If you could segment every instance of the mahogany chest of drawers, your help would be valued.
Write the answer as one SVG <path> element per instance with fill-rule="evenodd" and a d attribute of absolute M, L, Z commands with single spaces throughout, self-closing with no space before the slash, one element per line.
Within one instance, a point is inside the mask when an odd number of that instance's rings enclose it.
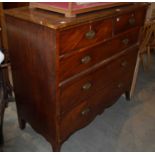
<path fill-rule="evenodd" d="M 138 44 L 140 28 L 143 26 L 147 7 L 147 4 L 139 3 L 126 6 L 117 7 L 84 14 L 80 15 L 75 18 L 65 18 L 63 15 L 46 11 L 28 8 L 14 9 L 6 12 L 6 18 L 9 42 L 10 56 L 11 60 L 17 108 L 20 127 L 24 129 L 26 121 L 39 133 L 45 137 L 51 144 L 54 151 L 59 151 L 61 145 L 72 133 L 88 124 L 99 114 L 106 108 L 113 104 L 124 92 L 128 98 L 131 85 L 138 52 Z"/>

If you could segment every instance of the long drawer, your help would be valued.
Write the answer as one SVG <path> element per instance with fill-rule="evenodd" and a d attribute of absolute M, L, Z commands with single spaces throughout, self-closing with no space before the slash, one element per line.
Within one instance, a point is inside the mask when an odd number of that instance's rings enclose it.
<path fill-rule="evenodd" d="M 137 48 L 132 48 L 123 53 L 123 55 L 117 59 L 112 61 L 109 63 L 98 68 L 94 71 L 90 72 L 89 73 L 79 77 L 61 86 L 60 91 L 60 107 L 61 113 L 63 113 L 68 110 L 69 110 L 74 106 L 81 102 L 81 101 L 86 99 L 95 94 L 94 93 L 102 90 L 108 87 L 109 84 L 112 83 L 115 78 L 119 78 L 121 76 L 119 75 L 123 76 L 126 74 L 132 74 L 135 65 L 135 61 L 137 56 Z"/>
<path fill-rule="evenodd" d="M 111 40 L 99 45 L 84 51 L 75 53 L 70 56 L 62 58 L 62 59 L 60 62 L 60 81 L 62 81 L 84 70 L 96 64 L 101 62 L 110 57 L 114 55 L 131 46 L 137 42 L 138 38 L 139 27 L 137 27 L 133 29 L 124 33 Z"/>
<path fill-rule="evenodd" d="M 117 83 L 116 85 L 112 84 L 106 89 L 105 89 L 106 91 L 99 92 L 95 94 L 91 97 L 89 99 L 85 100 L 82 102 L 71 111 L 62 117 L 61 118 L 60 125 L 61 139 L 62 141 L 67 138 L 70 134 L 78 129 L 83 127 L 93 120 L 96 116 L 98 114 L 99 114 L 104 111 L 104 109 L 110 105 L 111 105 L 116 102 L 116 101 L 126 89 L 125 90 L 125 85 L 122 79 L 122 84 L 124 84 L 124 86 L 118 88 L 119 82 L 120 81 L 114 82 Z M 129 80 L 128 78 L 127 80 Z"/>
<path fill-rule="evenodd" d="M 110 82 L 108 86 L 108 87 L 96 92 L 94 91 L 93 95 L 89 96 L 89 98 L 86 98 L 80 102 L 77 106 L 67 113 L 63 115 L 60 119 L 60 127 L 61 139 L 62 141 L 67 138 L 70 134 L 78 129 L 83 127 L 89 123 L 90 122 L 96 117 L 96 115 L 101 113 L 107 107 L 116 102 L 116 100 L 120 97 L 123 92 L 128 91 L 129 91 L 131 83 L 131 81 L 133 73 L 133 68 L 132 66 L 132 70 L 127 72 L 126 74 L 119 74 L 117 78 L 116 75 L 111 76 L 112 78 L 111 84 Z M 135 57 L 134 60 L 135 62 Z M 105 82 L 104 80 L 103 83 Z"/>
<path fill-rule="evenodd" d="M 61 33 L 60 31 L 60 55 L 85 47 L 86 47 L 99 41 L 101 41 L 112 37 L 112 19 L 106 19 L 108 20 L 103 20 L 94 22 L 87 24 L 82 25 L 77 27 L 65 30 L 64 29 Z"/>

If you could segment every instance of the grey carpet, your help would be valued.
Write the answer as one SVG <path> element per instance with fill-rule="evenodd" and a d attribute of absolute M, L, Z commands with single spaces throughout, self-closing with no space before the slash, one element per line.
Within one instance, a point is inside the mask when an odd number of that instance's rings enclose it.
<path fill-rule="evenodd" d="M 140 69 L 136 90 L 134 96 L 130 102 L 125 100 L 123 96 L 111 107 L 106 110 L 102 115 L 97 116 L 95 120 L 90 124 L 86 127 L 73 134 L 62 146 L 61 151 L 69 151 L 67 152 L 76 151 L 76 152 L 83 151 L 113 151 L 111 152 L 120 151 L 155 151 L 155 54 L 151 57 L 153 61 L 150 70 L 146 72 L 143 71 L 142 66 Z M 18 127 L 15 104 L 11 103 L 7 109 L 5 114 L 4 127 L 4 132 L 5 144 L 3 150 L 7 152 L 14 151 L 18 152 L 33 151 L 41 152 L 52 151 L 52 149 L 50 145 L 43 137 L 38 135 L 28 124 L 26 130 L 21 131 Z"/>

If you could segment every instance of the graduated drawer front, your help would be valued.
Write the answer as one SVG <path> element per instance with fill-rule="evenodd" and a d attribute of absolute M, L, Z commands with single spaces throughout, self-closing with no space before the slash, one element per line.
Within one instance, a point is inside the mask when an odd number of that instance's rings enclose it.
<path fill-rule="evenodd" d="M 99 114 L 104 111 L 105 108 L 115 103 L 117 100 L 128 87 L 125 86 L 128 85 L 124 82 L 131 80 L 130 79 L 124 76 L 123 78 L 122 76 L 121 83 L 123 83 L 125 85 L 119 88 L 120 80 L 116 80 L 112 82 L 114 83 L 109 84 L 109 87 L 108 87 L 102 91 L 98 92 L 94 92 L 94 94 L 90 97 L 86 99 L 79 103 L 79 104 L 66 114 L 61 117 L 60 120 L 60 127 L 61 139 L 62 141 L 66 139 L 71 134 L 75 131 L 85 126 L 89 123 L 95 118 L 97 114 Z"/>
<path fill-rule="evenodd" d="M 118 76 L 114 75 L 112 76 L 111 74 L 112 80 L 112 82 L 104 89 L 100 91 L 92 93 L 94 94 L 84 100 L 83 100 L 76 106 L 70 111 L 62 116 L 60 119 L 60 124 L 61 140 L 63 141 L 65 139 L 72 133 L 78 129 L 83 127 L 93 120 L 96 116 L 96 115 L 101 113 L 107 107 L 116 102 L 116 100 L 120 97 L 122 93 L 129 90 L 130 88 L 132 78 L 134 70 L 134 66 L 132 64 L 131 68 L 133 68 L 125 74 L 119 74 Z M 137 52 L 137 48 L 135 48 L 132 54 L 134 60 L 133 64 L 135 65 Z"/>
<path fill-rule="evenodd" d="M 134 27 L 143 25 L 145 18 L 144 19 L 146 10 L 144 9 L 134 12 L 131 12 L 123 15 L 117 16 L 114 20 L 114 34 L 119 34 L 117 33 L 123 32 L 129 29 Z"/>
<path fill-rule="evenodd" d="M 60 91 L 60 107 L 61 113 L 63 113 L 69 110 L 74 106 L 81 102 L 81 101 L 86 99 L 95 94 L 94 93 L 102 90 L 108 86 L 113 80 L 113 77 L 118 77 L 121 75 L 128 74 L 132 71 L 135 64 L 135 62 L 134 64 L 136 58 L 137 52 L 132 50 L 130 50 L 124 53 L 126 54 L 122 56 L 116 60 L 114 60 L 105 65 L 103 65 L 94 71 L 90 72 L 89 73 L 79 77 L 61 86 Z"/>
<path fill-rule="evenodd" d="M 96 115 L 95 115 L 94 111 L 89 112 L 84 116 L 82 113 L 84 110 L 89 109 L 87 110 L 92 109 L 89 104 L 88 101 L 83 101 L 85 102 L 81 102 L 81 104 L 80 104 L 71 111 L 66 115 L 60 118 L 60 141 L 63 141 L 71 135 L 69 134 L 71 134 L 77 130 L 85 126 L 89 123 L 94 119 Z"/>
<path fill-rule="evenodd" d="M 111 37 L 112 35 L 112 19 L 106 19 L 108 20 L 103 20 L 90 23 L 75 27 L 70 29 L 64 30 L 60 32 L 60 55 L 85 47 L 86 47 L 95 43 L 101 41 L 105 40 Z"/>
<path fill-rule="evenodd" d="M 64 57 L 60 62 L 60 81 L 62 81 L 80 72 L 85 70 L 94 65 L 118 53 L 136 43 L 138 39 L 139 27 L 137 27 L 133 29 L 122 34 L 115 38 L 111 40 L 101 44 L 94 47 L 81 52 L 77 52 L 71 55 L 72 56 Z"/>

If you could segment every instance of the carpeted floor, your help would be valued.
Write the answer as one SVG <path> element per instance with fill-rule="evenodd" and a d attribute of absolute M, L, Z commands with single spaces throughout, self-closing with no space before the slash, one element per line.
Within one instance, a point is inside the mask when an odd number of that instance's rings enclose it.
<path fill-rule="evenodd" d="M 113 151 L 155 151 L 155 54 L 152 58 L 153 62 L 150 71 L 144 73 L 142 68 L 140 68 L 136 90 L 135 94 L 131 101 L 126 101 L 123 95 L 116 103 L 116 104 L 109 108 L 101 115 L 97 116 L 95 120 L 91 124 L 72 135 L 62 146 L 61 151 L 77 151 L 75 152 L 84 151 Z M 18 127 L 15 104 L 11 103 L 7 109 L 5 114 L 4 129 L 5 144 L 3 150 L 7 152 L 9 151 L 16 152 L 34 151 L 41 152 L 52 151 L 50 144 L 41 136 L 34 132 L 34 131 L 28 124 L 26 130 L 21 131 Z"/>

